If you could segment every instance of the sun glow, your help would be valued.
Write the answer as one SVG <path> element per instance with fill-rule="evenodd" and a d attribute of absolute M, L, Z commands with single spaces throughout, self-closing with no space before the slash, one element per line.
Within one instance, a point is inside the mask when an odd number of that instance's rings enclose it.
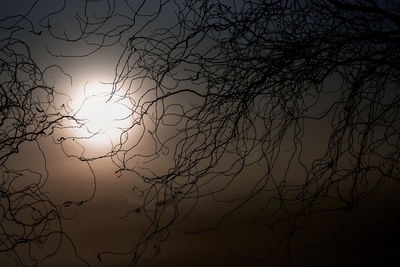
<path fill-rule="evenodd" d="M 75 128 L 79 138 L 88 140 L 97 144 L 108 142 L 113 142 L 118 141 L 122 133 L 130 126 L 131 118 L 131 104 L 128 99 L 117 94 L 110 95 L 111 89 L 106 85 L 98 83 L 94 87 L 93 85 L 87 86 L 82 97 L 81 97 L 73 104 L 75 112 L 74 116 L 79 123 Z"/>

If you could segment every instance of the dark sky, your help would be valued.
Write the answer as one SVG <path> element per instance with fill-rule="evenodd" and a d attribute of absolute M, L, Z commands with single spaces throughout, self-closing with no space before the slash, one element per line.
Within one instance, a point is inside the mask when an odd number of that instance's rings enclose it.
<path fill-rule="evenodd" d="M 9 47 L 22 54 L 29 54 L 38 68 L 43 71 L 42 82 L 54 90 L 52 99 L 43 90 L 31 98 L 41 103 L 30 106 L 27 110 L 49 113 L 48 122 L 61 115 L 66 117 L 34 140 L 24 140 L 6 161 L 1 161 L 0 266 L 17 266 L 16 257 L 28 266 L 48 253 L 55 254 L 38 262 L 36 266 L 85 266 L 74 251 L 91 266 L 129 266 L 134 251 L 146 258 L 159 254 L 148 262 L 140 261 L 138 266 L 293 266 L 365 264 L 378 265 L 396 261 L 400 234 L 398 166 L 399 121 L 394 104 L 399 96 L 398 67 L 394 67 L 393 81 L 386 80 L 385 95 L 375 108 L 365 111 L 368 101 L 381 97 L 372 90 L 379 86 L 365 78 L 365 89 L 360 85 L 360 102 L 347 100 L 351 76 L 343 62 L 314 87 L 302 84 L 311 81 L 312 70 L 299 81 L 296 66 L 305 63 L 300 59 L 305 48 L 295 47 L 293 52 L 270 48 L 263 31 L 269 27 L 297 28 L 293 18 L 280 22 L 267 22 L 257 15 L 257 5 L 264 1 L 227 1 L 225 11 L 203 10 L 190 1 L 186 7 L 178 1 L 160 1 L 27 1 L 3 1 L 0 13 L 0 48 L 2 96 L 15 92 L 5 67 L 20 59 L 7 55 Z M 6 192 L 23 192 L 19 203 L 17 197 L 13 203 L 32 205 L 23 193 L 35 195 L 27 187 L 40 184 L 40 192 L 48 198 L 43 203 L 58 207 L 64 235 L 62 245 L 57 249 L 58 239 L 51 236 L 42 244 L 37 241 L 22 242 L 12 249 L 6 240 L 13 232 L 16 237 L 25 236 L 17 217 L 29 221 L 32 212 L 22 208 L 15 218 L 8 211 Z M 93 135 L 78 124 L 80 119 L 85 119 L 84 106 L 103 122 L 111 112 L 118 132 Z M 355 125 L 385 105 L 382 121 L 371 126 L 374 130 L 368 150 L 356 167 L 362 137 L 368 135 Z M 335 146 L 344 114 L 357 104 L 361 108 L 353 124 L 347 122 L 350 138 Z M 358 47 L 356 42 L 330 56 L 317 67 L 324 70 L 340 58 L 350 56 Z M 376 55 L 366 48 L 366 57 L 379 61 L 386 45 L 376 35 Z M 226 14 L 227 21 L 219 21 L 211 15 L 203 25 L 199 16 L 203 14 Z M 333 158 L 339 150 L 332 176 L 324 165 L 327 158 Z M 400 16 L 399 9 L 390 11 L 390 1 L 378 1 L 378 6 Z M 113 104 L 123 108 L 104 112 L 109 96 Z M 274 74 L 275 57 L 283 60 L 282 70 Z M 21 40 L 30 50 L 10 45 L 10 40 Z M 289 124 L 290 116 L 308 105 L 299 118 Z M 1 123 L 0 128 L 3 141 L 7 136 L 7 122 Z M 191 37 L 190 24 L 205 26 Z M 36 89 L 23 74 L 15 79 Z M 242 23 L 252 13 L 259 24 Z M 156 230 L 156 237 L 146 239 L 145 229 Z M 92 110 L 90 105 L 92 99 L 101 99 L 101 104 Z M 177 27 L 178 21 L 187 19 L 189 28 Z M 10 182 L 7 170 L 21 174 Z M 381 31 L 400 26 L 387 22 Z M 359 68 L 351 66 L 351 73 L 364 70 L 361 62 Z M 364 22 L 347 31 L 361 31 Z M 227 28 L 222 28 L 230 19 L 238 21 Z M 2 100 L 2 120 L 8 103 Z M 36 113 L 27 129 L 39 120 Z M 50 223 L 43 229 L 61 229 Z M 260 83 L 269 88 L 255 92 Z M 382 142 L 372 143 L 381 135 L 385 136 Z M 239 109 L 250 103 L 249 112 Z M 230 49 L 238 53 L 217 54 Z M 349 210 L 344 207 L 344 203 L 355 204 Z M 245 114 L 235 122 L 235 113 Z M 254 102 L 245 102 L 246 97 L 253 98 Z M 394 170 L 389 176 L 384 168 Z M 293 40 L 288 36 L 283 39 L 289 43 Z M 279 80 L 281 74 L 291 78 Z M 7 147 L 2 144 L 1 157 Z M 313 15 L 304 21 L 315 21 Z M 117 253 L 98 256 L 102 252 Z M 375 161 L 385 159 L 381 166 Z M 247 32 L 243 36 L 234 30 Z M 276 81 L 276 91 L 270 83 Z M 390 44 L 386 46 L 398 53 Z"/>

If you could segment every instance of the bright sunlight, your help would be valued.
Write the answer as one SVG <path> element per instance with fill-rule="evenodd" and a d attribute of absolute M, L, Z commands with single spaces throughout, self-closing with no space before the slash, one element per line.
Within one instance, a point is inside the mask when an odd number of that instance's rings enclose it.
<path fill-rule="evenodd" d="M 98 83 L 96 84 L 87 84 L 85 90 L 84 94 L 73 103 L 76 118 L 85 125 L 76 128 L 81 138 L 89 138 L 91 142 L 98 144 L 113 142 L 118 140 L 125 129 L 130 126 L 131 112 L 131 103 L 124 97 L 114 94 L 110 99 L 110 94 L 111 88 L 105 84 Z"/>

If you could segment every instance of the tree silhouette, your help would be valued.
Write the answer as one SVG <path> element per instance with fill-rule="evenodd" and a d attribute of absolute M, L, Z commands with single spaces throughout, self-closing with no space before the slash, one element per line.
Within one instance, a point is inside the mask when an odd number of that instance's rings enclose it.
<path fill-rule="evenodd" d="M 210 199 L 227 207 L 213 226 L 192 230 L 196 233 L 217 228 L 234 213 L 251 205 L 256 197 L 262 213 L 250 219 L 270 227 L 284 225 L 288 233 L 285 240 L 290 265 L 291 239 L 317 213 L 335 211 L 347 212 L 357 207 L 360 201 L 379 191 L 386 182 L 399 179 L 400 135 L 399 106 L 400 58 L 400 10 L 397 1 L 367 1 L 314 0 L 308 1 L 207 0 L 163 1 L 143 1 L 134 2 L 100 1 L 83 1 L 83 12 L 75 15 L 76 27 L 71 34 L 51 25 L 53 17 L 65 10 L 65 5 L 40 19 L 40 26 L 47 29 L 50 36 L 58 40 L 85 45 L 82 53 L 77 55 L 49 52 L 56 57 L 87 56 L 112 45 L 122 49 L 115 71 L 110 98 L 121 96 L 133 102 L 131 127 L 124 129 L 119 140 L 110 151 L 99 157 L 75 156 L 86 162 L 110 156 L 119 176 L 140 177 L 141 183 L 133 187 L 132 193 L 142 200 L 142 204 L 127 212 L 123 219 L 137 213 L 147 218 L 148 225 L 135 245 L 125 251 L 106 251 L 96 254 L 100 263 L 107 254 L 130 255 L 132 267 L 161 253 L 161 244 L 168 239 L 171 227 L 186 220 L 202 199 Z M 12 138 L 12 145 L 2 142 L 6 155 L 13 153 L 20 142 L 34 140 L 42 134 L 51 135 L 51 129 L 64 119 L 74 120 L 74 114 L 66 107 L 64 113 L 49 105 L 24 101 L 24 108 L 29 112 L 22 122 L 22 139 Z M 51 96 L 55 89 L 41 85 L 40 72 L 33 64 L 26 64 L 3 64 L 11 69 L 20 68 L 22 72 L 40 75 L 25 81 L 10 74 L 10 83 L 2 82 L 2 88 L 9 96 L 2 106 L 3 114 L 12 113 L 12 91 L 24 92 L 25 88 L 40 90 Z M 238 179 L 253 170 L 240 195 L 226 196 Z M 13 191 L 4 187 L 2 195 Z M 3 175 L 3 180 L 8 182 L 10 176 Z M 2 130 L 7 137 L 11 130 Z M 5 121 L 0 128 L 8 129 Z M 65 138 L 56 142 L 63 144 Z"/>
<path fill-rule="evenodd" d="M 40 35 L 42 33 L 36 31 L 33 23 L 27 16 L 36 3 L 35 2 L 25 14 L 11 14 L 0 19 L 0 88 L 1 92 L 0 113 L 0 170 L 1 174 L 0 191 L 0 252 L 5 254 L 14 260 L 17 266 L 31 266 L 36 265 L 42 260 L 55 255 L 60 248 L 63 240 L 72 241 L 63 229 L 62 220 L 67 218 L 62 215 L 61 207 L 53 202 L 44 190 L 45 185 L 49 177 L 46 161 L 46 156 L 39 142 L 42 138 L 51 137 L 57 128 L 63 128 L 64 121 L 74 121 L 78 125 L 82 124 L 68 114 L 64 105 L 58 105 L 56 98 L 68 101 L 68 96 L 58 93 L 54 86 L 46 84 L 45 74 L 53 69 L 63 72 L 60 66 L 54 65 L 43 68 L 39 67 L 32 56 L 30 44 L 24 41 L 23 35 L 27 33 Z M 27 168 L 21 162 L 17 168 L 9 166 L 13 156 L 19 154 L 21 147 L 27 143 L 35 143 L 37 149 L 42 157 L 44 168 L 43 172 Z"/>
<path fill-rule="evenodd" d="M 154 141 L 154 151 L 145 156 L 153 159 L 172 159 L 172 164 L 163 170 L 154 170 L 133 164 L 142 154 L 133 154 L 134 146 L 119 151 L 124 155 L 114 161 L 122 172 L 132 172 L 140 176 L 147 185 L 143 188 L 144 204 L 135 212 L 146 212 L 151 224 L 138 244 L 132 251 L 134 265 L 151 239 L 158 247 L 168 234 L 169 227 L 187 216 L 190 211 L 182 212 L 180 205 L 183 199 L 197 199 L 211 195 L 216 199 L 245 169 L 261 163 L 266 171 L 259 174 L 248 193 L 234 199 L 223 199 L 237 203 L 216 223 L 217 228 L 229 214 L 244 206 L 257 195 L 265 193 L 265 215 L 257 220 L 270 226 L 285 221 L 294 232 L 314 213 L 330 210 L 349 210 L 357 207 L 359 201 L 377 190 L 388 179 L 398 180 L 399 164 L 399 66 L 399 9 L 392 1 L 223 1 L 183 1 L 175 5 L 177 23 L 168 28 L 156 29 L 146 36 L 132 35 L 120 60 L 115 81 L 115 93 L 126 84 L 151 82 L 153 86 L 144 88 L 143 96 L 137 104 L 141 122 L 149 128 L 148 133 Z M 308 159 L 305 138 L 316 124 L 329 129 L 322 151 L 315 154 L 312 160 Z M 266 211 L 278 201 L 280 209 L 271 213 Z M 224 186 L 208 186 L 221 179 Z M 177 130 L 166 133 L 168 126 L 173 126 Z M 173 123 L 167 122 L 173 116 Z"/>

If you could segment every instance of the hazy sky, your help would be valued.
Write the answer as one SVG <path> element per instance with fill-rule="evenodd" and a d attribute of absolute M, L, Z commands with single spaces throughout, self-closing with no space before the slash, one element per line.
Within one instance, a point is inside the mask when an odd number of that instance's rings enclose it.
<path fill-rule="evenodd" d="M 232 143 L 249 152 L 244 158 L 231 146 L 217 145 L 234 131 L 229 121 L 220 129 L 235 103 L 221 102 L 220 109 L 210 110 L 202 117 L 196 115 L 204 100 L 201 95 L 216 88 L 235 87 L 235 83 L 222 86 L 217 78 L 208 83 L 192 79 L 198 70 L 190 61 L 211 47 L 217 39 L 234 33 L 227 31 L 218 36 L 197 36 L 190 40 L 191 52 L 179 50 L 186 44 L 178 39 L 189 34 L 190 29 L 163 31 L 177 23 L 178 8 L 173 1 L 165 1 L 158 17 L 159 1 L 145 1 L 137 17 L 132 16 L 142 1 L 89 1 L 84 12 L 85 1 L 3 1 L 0 13 L 0 60 L 6 61 L 7 40 L 14 38 L 22 41 L 29 47 L 32 59 L 43 72 L 44 82 L 56 91 L 48 112 L 56 111 L 84 120 L 90 117 L 99 121 L 86 127 L 78 127 L 77 121 L 65 119 L 51 132 L 34 141 L 24 141 L 4 165 L 21 173 L 12 186 L 22 187 L 47 179 L 41 190 L 65 217 L 61 219 L 63 230 L 71 238 L 79 255 L 92 266 L 128 266 L 133 255 L 104 255 L 99 259 L 96 254 L 107 251 L 118 253 L 130 252 L 142 237 L 147 227 L 165 227 L 160 234 L 138 249 L 146 257 L 161 252 L 150 262 L 140 262 L 138 266 L 272 266 L 288 264 L 287 241 L 290 236 L 290 262 L 295 266 L 359 264 L 374 264 L 395 259 L 400 234 L 398 193 L 399 183 L 391 179 L 358 204 L 358 209 L 329 211 L 338 207 L 339 196 L 320 192 L 322 197 L 314 204 L 321 211 L 309 216 L 295 213 L 304 206 L 296 202 L 297 186 L 303 184 L 317 158 L 322 160 L 329 147 L 335 113 L 330 114 L 320 120 L 312 119 L 303 122 L 304 131 L 296 132 L 295 123 L 290 125 L 280 141 L 269 140 L 267 136 L 278 136 L 285 119 L 281 112 L 269 123 L 259 118 L 270 106 L 272 110 L 279 104 L 262 95 L 254 100 L 254 113 L 261 113 L 237 122 L 242 130 L 243 142 L 232 137 Z M 340 94 L 340 83 L 337 72 L 326 79 L 317 103 L 306 116 L 312 116 L 328 108 Z M 37 266 L 85 266 L 75 255 L 70 243 L 66 238 L 55 255 L 39 262 Z M 182 176 L 177 176 L 173 182 L 151 187 L 147 177 L 162 177 L 167 180 L 174 171 L 181 171 L 189 160 L 198 162 Z M 31 251 L 35 258 L 54 250 L 57 241 L 50 238 L 43 246 L 32 246 Z M 0 249 L 4 249 L 5 231 L 21 231 L 1 214 Z M 216 63 L 215 76 L 222 70 L 220 59 L 211 48 L 202 60 Z M 14 253 L 0 253 L 0 266 L 16 266 Z M 109 115 L 117 132 L 105 132 L 91 137 L 93 132 L 103 127 Z M 342 192 L 345 199 L 353 184 L 345 181 L 338 190 L 333 184 L 328 190 Z M 17 249 L 23 262 L 29 265 L 27 244 Z M 351 156 L 345 154 L 341 169 L 351 168 L 353 162 Z M 269 142 L 278 148 L 280 155 L 275 157 L 264 145 Z M 200 149 L 212 139 L 216 131 L 215 150 Z M 169 57 L 181 59 L 180 66 L 164 65 Z M 2 168 L 1 191 L 6 191 L 6 170 Z M 231 9 L 240 10 L 244 1 L 230 1 Z M 99 23 L 108 11 L 117 14 L 103 24 Z M 219 163 L 209 168 L 206 174 L 201 174 L 202 167 L 214 161 Z M 372 171 L 369 177 L 371 189 L 378 176 Z M 9 77 L 1 66 L 0 78 L 2 83 Z M 174 90 L 196 90 L 197 95 L 188 91 L 173 96 Z M 156 97 L 166 98 L 153 105 L 146 102 Z M 3 197 L 0 207 L 4 215 L 8 206 Z M 318 98 L 310 94 L 303 100 L 307 104 Z M 310 183 L 310 192 L 323 186 Z M 298 214 L 290 222 L 284 214 Z M 302 148 L 295 146 L 297 138 L 302 138 Z M 82 205 L 63 205 L 68 201 L 77 203 L 84 201 Z M 110 102 L 121 109 L 106 109 Z M 209 123 L 203 123 L 210 114 L 214 114 Z M 174 69 L 163 77 L 163 71 L 168 68 Z M 301 161 L 292 163 L 293 158 L 302 156 Z M 154 42 L 145 43 L 144 38 L 153 38 Z M 282 198 L 287 198 L 289 204 L 284 207 Z M 191 12 L 193 23 L 200 23 Z M 191 154 L 187 152 L 194 147 L 199 149 Z M 190 132 L 183 130 L 195 123 Z M 257 137 L 265 141 L 252 143 Z M 148 190 L 142 195 L 137 188 Z M 196 128 L 203 134 L 194 135 Z M 251 80 L 251 74 L 241 74 Z M 42 92 L 37 99 L 47 96 Z M 85 25 L 85 19 L 94 23 Z M 109 101 L 111 91 L 116 93 Z M 146 62 L 139 55 L 146 55 Z M 236 76 L 227 72 L 226 77 Z M 225 149 L 221 156 L 218 149 Z M 170 48 L 172 53 L 164 55 Z"/>

